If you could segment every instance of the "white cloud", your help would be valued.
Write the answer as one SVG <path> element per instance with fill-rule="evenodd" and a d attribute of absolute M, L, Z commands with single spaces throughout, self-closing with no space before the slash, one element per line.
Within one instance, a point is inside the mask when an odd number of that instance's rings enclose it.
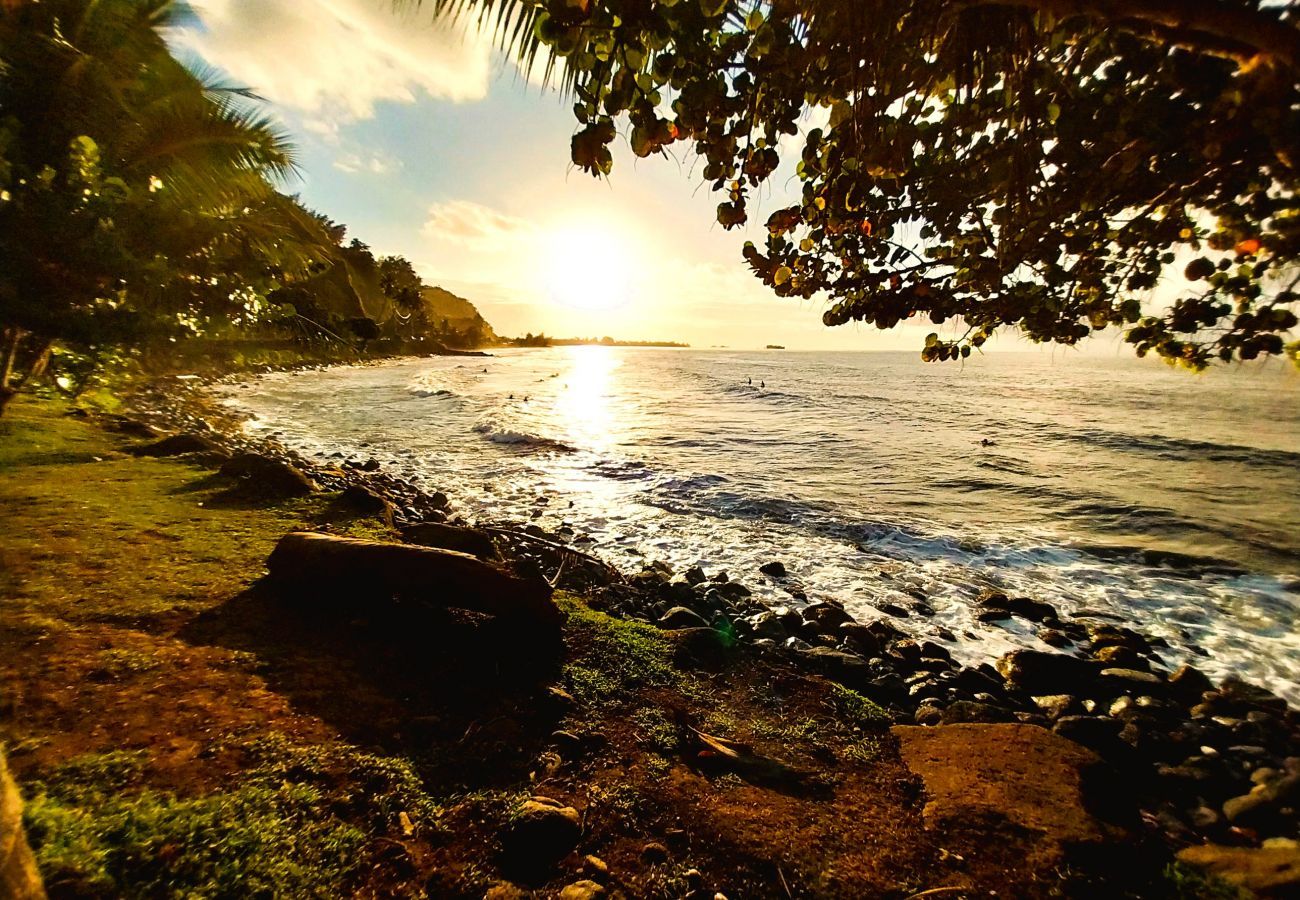
<path fill-rule="evenodd" d="M 499 211 L 485 205 L 464 200 L 432 204 L 421 232 L 425 237 L 438 241 L 451 241 L 483 248 L 504 249 L 503 242 L 532 236 L 537 229 L 531 222 Z"/>
<path fill-rule="evenodd" d="M 381 153 L 372 153 L 365 155 L 354 153 L 345 153 L 334 161 L 333 168 L 350 174 L 361 173 L 367 173 L 375 175 L 388 175 L 400 170 L 403 165 L 401 160 Z"/>
<path fill-rule="evenodd" d="M 393 10 L 391 0 L 206 0 L 199 0 L 199 14 L 204 27 L 180 33 L 175 40 L 276 103 L 300 111 L 311 129 L 326 135 L 337 132 L 338 124 L 371 117 L 378 102 L 412 102 L 422 94 L 458 102 L 482 99 L 488 92 L 491 51 L 487 37 L 444 22 L 434 24 L 429 10 L 402 16 Z"/>

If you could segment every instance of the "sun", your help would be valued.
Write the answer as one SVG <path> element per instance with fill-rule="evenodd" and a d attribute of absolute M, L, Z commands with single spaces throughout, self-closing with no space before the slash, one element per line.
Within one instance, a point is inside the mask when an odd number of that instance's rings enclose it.
<path fill-rule="evenodd" d="M 557 228 L 551 232 L 546 242 L 543 268 L 547 293 L 553 300 L 578 310 L 601 311 L 617 309 L 629 302 L 633 257 L 628 240 L 615 228 L 583 225 Z"/>

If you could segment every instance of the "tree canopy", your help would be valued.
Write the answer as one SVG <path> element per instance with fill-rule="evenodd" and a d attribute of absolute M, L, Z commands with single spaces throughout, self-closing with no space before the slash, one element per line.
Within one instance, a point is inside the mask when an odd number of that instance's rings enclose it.
<path fill-rule="evenodd" d="M 1294 8 L 1255 0 L 465 0 L 428 0 L 440 14 L 478 13 L 528 65 L 541 65 L 570 93 L 578 125 L 571 146 L 573 164 L 599 177 L 612 171 L 611 145 L 622 128 L 634 154 L 644 157 L 686 144 L 699 155 L 704 179 L 721 195 L 717 222 L 732 229 L 756 215 L 767 188 L 792 169 L 800 189 L 797 200 L 765 215 L 766 239 L 743 249 L 749 267 L 780 297 L 827 298 L 826 324 L 862 321 L 887 329 L 916 316 L 957 329 L 926 337 L 924 359 L 960 359 L 1005 327 L 1018 328 L 1032 340 L 1073 344 L 1106 327 L 1120 327 L 1139 355 L 1152 353 L 1189 367 L 1287 353 L 1294 359 L 1300 223 L 1295 190 L 1300 159 L 1300 39 Z"/>

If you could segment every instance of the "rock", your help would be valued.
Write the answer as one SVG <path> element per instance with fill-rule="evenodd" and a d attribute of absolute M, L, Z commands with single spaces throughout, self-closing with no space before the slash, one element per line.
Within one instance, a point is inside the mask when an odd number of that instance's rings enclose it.
<path fill-rule="evenodd" d="M 1124 723 L 1114 719 L 1078 715 L 1061 717 L 1053 726 L 1053 732 L 1090 749 L 1107 758 L 1124 751 L 1124 744 L 1118 739 Z"/>
<path fill-rule="evenodd" d="M 689 569 L 684 573 L 685 580 L 692 585 L 699 585 L 709 580 L 702 569 L 697 566 Z"/>
<path fill-rule="evenodd" d="M 1057 611 L 1051 604 L 1026 597 L 1016 597 L 1008 599 L 1006 608 L 1015 615 L 1034 621 L 1039 622 L 1057 618 Z"/>
<path fill-rule="evenodd" d="M 240 480 L 245 487 L 262 495 L 281 497 L 302 496 L 317 491 L 317 485 L 297 468 L 284 461 L 254 453 L 241 453 L 232 457 L 221 466 L 220 473 Z"/>
<path fill-rule="evenodd" d="M 773 561 L 760 566 L 759 571 L 766 575 L 779 578 L 786 577 L 788 573 L 784 564 L 780 561 Z"/>
<path fill-rule="evenodd" d="M 449 525 L 435 522 L 423 522 L 402 528 L 403 539 L 410 543 L 471 554 L 481 559 L 490 560 L 499 558 L 496 549 L 489 535 L 476 529 Z"/>
<path fill-rule="evenodd" d="M 856 622 L 845 622 L 838 629 L 844 640 L 855 650 L 867 658 L 878 655 L 881 651 L 880 641 L 869 627 Z"/>
<path fill-rule="evenodd" d="M 508 882 L 497 882 L 489 886 L 484 896 L 484 900 L 527 900 L 532 896 L 530 892 Z"/>
<path fill-rule="evenodd" d="M 996 668 L 1009 686 L 1036 695 L 1054 693 L 1077 694 L 1088 694 L 1094 686 L 1100 667 L 1095 663 L 1064 654 L 1050 653 L 1031 650 L 1015 650 L 997 660 Z"/>
<path fill-rule="evenodd" d="M 996 609 L 985 609 L 976 614 L 976 620 L 986 624 L 993 624 L 999 622 L 1008 621 L 1013 618 L 1010 610 Z"/>
<path fill-rule="evenodd" d="M 1006 710 L 984 703 L 973 701 L 959 700 L 950 704 L 944 709 L 942 717 L 942 724 L 947 725 L 966 723 L 983 723 L 1006 722 L 1009 716 Z"/>
<path fill-rule="evenodd" d="M 373 490 L 363 485 L 352 484 L 344 489 L 331 505 L 334 510 L 365 517 L 372 516 L 379 518 L 389 525 L 393 524 L 394 509 L 391 503 Z"/>
<path fill-rule="evenodd" d="M 201 435 L 187 432 L 167 437 L 132 449 L 132 453 L 138 456 L 153 457 L 166 457 L 194 453 L 221 453 L 220 449 L 209 439 Z"/>
<path fill-rule="evenodd" d="M 734 645 L 734 637 L 712 627 L 688 627 L 664 631 L 664 636 L 674 647 L 674 661 L 679 667 L 686 668 L 700 667 L 711 670 L 721 669 L 725 665 L 728 651 Z"/>
<path fill-rule="evenodd" d="M 871 666 L 863 658 L 856 655 L 824 647 L 816 647 L 801 652 L 802 657 L 813 668 L 834 680 L 850 687 L 865 685 L 870 679 L 872 674 Z"/>
<path fill-rule="evenodd" d="M 1286 701 L 1264 689 L 1230 676 L 1220 687 L 1220 693 L 1226 702 L 1243 710 L 1256 709 L 1275 713 L 1284 714 L 1287 709 Z"/>
<path fill-rule="evenodd" d="M 815 602 L 804 608 L 802 614 L 804 618 L 814 623 L 822 633 L 835 633 L 842 625 L 853 622 L 852 617 L 840 606 L 826 602 Z"/>
<path fill-rule="evenodd" d="M 889 602 L 885 602 L 875 605 L 880 611 L 897 618 L 910 618 L 910 612 L 905 608 L 897 604 Z"/>
<path fill-rule="evenodd" d="M 1294 807 L 1300 799 L 1300 776 L 1290 775 L 1257 785 L 1249 794 L 1232 798 L 1223 804 L 1224 817 L 1234 825 L 1256 826 L 1277 819 L 1284 807 Z"/>
<path fill-rule="evenodd" d="M 656 842 L 649 842 L 644 845 L 641 851 L 641 857 L 643 861 L 649 864 L 655 865 L 663 863 L 667 861 L 669 857 L 669 850 L 664 844 Z"/>
<path fill-rule="evenodd" d="M 585 855 L 580 866 L 580 871 L 592 880 L 603 884 L 608 881 L 609 875 L 609 867 L 602 859 L 594 855 Z"/>
<path fill-rule="evenodd" d="M 1159 676 L 1152 673 L 1133 669 L 1119 668 L 1105 668 L 1099 674 L 1100 683 L 1105 687 L 1113 691 L 1117 691 L 1136 695 L 1158 691 L 1165 687 L 1165 681 Z"/>
<path fill-rule="evenodd" d="M 1300 889 L 1300 849 L 1293 844 L 1257 848 L 1224 846 L 1212 844 L 1189 847 L 1177 853 L 1181 862 L 1205 871 L 1234 885 L 1262 896 L 1285 897 L 1295 896 Z"/>
<path fill-rule="evenodd" d="M 1055 694 L 1057 695 L 1035 696 L 1030 699 L 1050 720 L 1057 720 L 1074 712 L 1079 706 L 1077 698 L 1067 694 Z"/>
<path fill-rule="evenodd" d="M 1058 630 L 1050 628 L 1043 628 L 1038 631 L 1037 635 L 1038 639 L 1049 646 L 1060 649 L 1067 646 L 1071 643 L 1069 637 L 1062 632 Z"/>
<path fill-rule="evenodd" d="M 592 880 L 582 880 L 565 886 L 560 892 L 558 896 L 561 900 L 594 900 L 607 894 L 604 886 Z"/>
<path fill-rule="evenodd" d="M 544 875 L 556 862 L 568 854 L 576 846 L 581 834 L 581 820 L 577 810 L 545 797 L 533 797 L 524 802 L 511 820 L 502 838 L 503 863 L 511 870 L 529 879 Z"/>
<path fill-rule="evenodd" d="M 929 728 L 894 726 L 891 730 L 899 741 L 899 752 L 906 766 L 922 779 L 928 801 L 922 811 L 927 827 L 950 833 L 966 830 L 983 837 L 990 817 L 1009 822 L 1028 844 L 1022 850 L 1035 868 L 1061 862 L 1067 850 L 1082 845 L 1098 845 L 1125 838 L 1125 828 L 1097 818 L 1090 810 L 1085 790 L 1101 763 L 1092 752 L 1035 725 L 1005 724 L 947 724 Z M 1123 817 L 1123 826 L 1136 821 L 1136 810 L 1114 810 Z"/>
<path fill-rule="evenodd" d="M 750 626 L 754 635 L 759 638 L 765 638 L 780 642 L 787 638 L 788 633 L 775 614 L 770 611 L 765 611 L 753 617 L 750 621 Z"/>
<path fill-rule="evenodd" d="M 366 462 L 360 465 L 359 469 L 363 471 L 370 472 L 378 471 L 380 468 L 380 464 L 375 458 L 369 458 Z"/>
<path fill-rule="evenodd" d="M 682 629 L 707 628 L 708 622 L 701 616 L 690 609 L 683 606 L 673 606 L 658 621 L 659 627 L 665 629 Z"/>

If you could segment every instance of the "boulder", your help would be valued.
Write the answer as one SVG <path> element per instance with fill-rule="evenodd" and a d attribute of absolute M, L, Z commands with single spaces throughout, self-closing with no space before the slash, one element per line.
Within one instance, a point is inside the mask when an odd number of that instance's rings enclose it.
<path fill-rule="evenodd" d="M 1069 655 L 1028 650 L 1015 650 L 997 660 L 996 668 L 1008 685 L 1016 689 L 1025 691 L 1033 695 L 1056 694 L 1088 694 L 1093 690 L 1100 668 L 1098 664 Z"/>
<path fill-rule="evenodd" d="M 810 666 L 828 677 L 849 687 L 861 687 L 869 683 L 872 673 L 871 666 L 862 658 L 856 655 L 824 647 L 816 647 L 801 651 L 801 656 Z"/>
<path fill-rule="evenodd" d="M 973 701 L 959 700 L 950 704 L 944 709 L 941 720 L 943 725 L 949 725 L 965 723 L 985 723 L 1006 722 L 1012 717 L 1007 710 L 989 704 Z"/>
<path fill-rule="evenodd" d="M 659 627 L 666 629 L 678 629 L 707 628 L 708 622 L 701 616 L 685 606 L 676 606 L 669 609 L 658 621 Z"/>
<path fill-rule="evenodd" d="M 317 491 L 317 485 L 301 471 L 285 461 L 255 453 L 239 453 L 227 460 L 220 468 L 220 474 L 240 480 L 243 486 L 264 496 L 285 497 L 303 496 Z"/>
<path fill-rule="evenodd" d="M 826 602 L 816 602 L 809 605 L 802 610 L 802 614 L 805 619 L 815 624 L 819 631 L 829 634 L 834 633 L 844 624 L 853 622 L 853 618 L 839 605 Z"/>
<path fill-rule="evenodd" d="M 485 532 L 472 528 L 449 525 L 435 522 L 423 522 L 402 528 L 401 534 L 405 541 L 422 546 L 467 553 L 484 560 L 493 560 L 499 558 L 496 549 L 489 535 Z"/>
<path fill-rule="evenodd" d="M 763 574 L 778 578 L 784 577 L 788 574 L 785 565 L 780 561 L 772 561 L 760 566 L 759 571 Z"/>
<path fill-rule="evenodd" d="M 575 848 L 581 836 L 581 819 L 577 810 L 550 799 L 542 797 L 532 797 L 524 802 L 515 813 L 501 838 L 503 865 L 512 872 L 526 879 L 540 879 L 560 860 Z"/>
<path fill-rule="evenodd" d="M 557 636 L 562 616 L 552 598 L 550 586 L 543 579 L 525 579 L 468 554 L 403 544 L 353 539 L 312 532 L 292 532 L 281 539 L 267 561 L 270 578 L 284 590 L 342 610 L 367 609 L 377 600 L 402 599 L 487 613 L 503 619 L 545 627 Z"/>
<path fill-rule="evenodd" d="M 153 457 L 166 457 L 194 453 L 221 453 L 220 448 L 208 438 L 198 434 L 188 432 L 170 436 L 133 448 L 131 452 L 138 456 Z"/>
<path fill-rule="evenodd" d="M 688 627 L 665 631 L 664 636 L 673 647 L 674 662 L 681 668 L 702 668 L 712 670 L 720 669 L 725 665 L 728 651 L 734 644 L 735 637 L 712 627 Z"/>
<path fill-rule="evenodd" d="M 379 518 L 391 527 L 395 511 L 391 503 L 373 490 L 363 485 L 353 484 L 344 489 L 331 505 L 334 510 L 357 516 L 368 517 L 373 516 Z"/>
<path fill-rule="evenodd" d="M 570 884 L 562 888 L 558 896 L 560 900 L 594 900 L 606 896 L 607 891 L 603 885 L 591 880 L 582 880 Z"/>

